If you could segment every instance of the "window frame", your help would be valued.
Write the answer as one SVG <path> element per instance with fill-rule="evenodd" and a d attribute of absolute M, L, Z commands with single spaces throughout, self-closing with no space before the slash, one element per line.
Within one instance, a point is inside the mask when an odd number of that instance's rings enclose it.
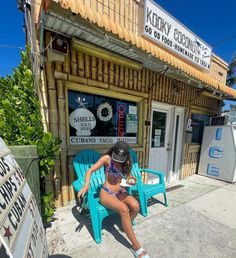
<path fill-rule="evenodd" d="M 142 140 L 143 136 L 143 132 L 144 116 L 146 111 L 145 104 L 145 98 L 142 96 L 130 95 L 132 94 L 109 90 L 108 87 L 101 88 L 97 88 L 93 86 L 86 85 L 82 85 L 77 83 L 70 82 L 66 82 L 65 85 L 65 101 L 66 129 L 67 147 L 71 149 L 77 149 L 78 151 L 78 145 L 80 149 L 84 149 L 88 148 L 88 145 L 93 148 L 95 149 L 99 149 L 104 148 L 105 145 L 107 149 L 112 144 L 89 144 L 84 145 L 78 144 L 70 144 L 70 140 L 69 119 L 69 111 L 68 104 L 69 106 L 68 91 L 70 90 L 74 91 L 83 92 L 87 94 L 99 95 L 104 97 L 105 96 L 116 99 L 122 99 L 120 100 L 135 102 L 137 106 L 138 114 L 137 112 L 138 118 L 138 122 L 137 143 L 135 144 L 131 144 L 131 146 L 136 147 L 143 147 L 143 142 Z M 98 84 L 99 86 L 99 81 Z"/>
<path fill-rule="evenodd" d="M 210 111 L 212 110 L 207 110 L 204 108 L 198 107 L 194 107 L 192 108 L 191 108 L 190 112 L 191 118 L 192 120 L 192 116 L 193 112 L 195 114 L 204 115 L 208 115 L 209 117 L 209 118 L 215 115 L 218 112 Z M 191 142 L 190 145 L 191 146 L 197 146 L 195 147 L 199 146 L 200 148 L 201 144 L 202 143 L 195 143 Z"/>

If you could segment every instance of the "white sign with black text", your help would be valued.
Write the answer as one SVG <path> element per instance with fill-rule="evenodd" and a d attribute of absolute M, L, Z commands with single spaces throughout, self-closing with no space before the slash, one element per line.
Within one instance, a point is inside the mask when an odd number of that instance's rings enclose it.
<path fill-rule="evenodd" d="M 159 6 L 151 0 L 146 0 L 145 8 L 144 21 L 144 35 L 150 38 L 156 42 L 173 51 L 177 54 L 186 59 L 192 62 L 198 66 L 209 71 L 211 62 L 211 54 L 212 50 L 210 46 L 209 46 L 198 37 Z"/>
<path fill-rule="evenodd" d="M 107 137 L 103 136 L 99 137 L 98 136 L 94 137 L 93 136 L 89 137 L 80 137 L 70 136 L 70 144 L 90 144 L 114 144 L 118 141 L 124 141 L 128 143 L 129 144 L 136 144 L 137 142 L 137 138 L 135 137 Z"/>
<path fill-rule="evenodd" d="M 11 257 L 16 258 L 20 257 L 35 258 L 44 258 L 48 257 L 47 245 L 45 231 L 35 199 L 31 191 L 24 175 L 21 169 L 12 155 L 9 149 L 0 137 L 0 257 Z"/>

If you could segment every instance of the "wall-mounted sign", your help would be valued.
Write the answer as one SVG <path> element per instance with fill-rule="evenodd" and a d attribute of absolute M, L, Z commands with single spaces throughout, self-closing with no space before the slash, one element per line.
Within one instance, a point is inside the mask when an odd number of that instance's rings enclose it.
<path fill-rule="evenodd" d="M 21 169 L 12 155 L 9 149 L 0 137 L 0 257 L 13 257 L 44 258 L 48 257 L 46 237 L 40 214 L 34 197 L 32 193 Z"/>
<path fill-rule="evenodd" d="M 91 131 L 96 125 L 96 120 L 92 112 L 84 108 L 78 108 L 71 113 L 69 117 L 70 125 L 76 129 L 76 135 L 81 136 L 89 136 L 91 135 Z"/>
<path fill-rule="evenodd" d="M 104 136 L 100 137 L 93 136 L 95 137 L 80 137 L 70 136 L 70 144 L 74 144 L 72 145 L 78 144 L 82 145 L 91 144 L 114 144 L 118 141 L 124 141 L 128 143 L 129 144 L 136 144 L 137 142 L 137 138 L 135 137 L 108 137 Z"/>
<path fill-rule="evenodd" d="M 126 132 L 130 133 L 134 133 L 136 134 L 138 130 L 137 128 L 138 124 L 138 119 L 137 115 L 131 114 L 127 114 L 126 117 Z"/>
<path fill-rule="evenodd" d="M 113 98 L 70 90 L 68 91 L 69 117 L 69 122 L 70 144 L 74 145 L 79 144 L 79 145 L 86 144 L 113 144 L 120 140 L 125 141 L 130 144 L 134 144 L 137 143 L 138 124 L 137 107 L 137 103 Z"/>
<path fill-rule="evenodd" d="M 187 132 L 192 132 L 192 119 L 189 118 L 187 122 L 186 131 Z"/>
<path fill-rule="evenodd" d="M 144 23 L 144 35 L 148 37 L 179 55 L 184 58 L 192 62 L 202 68 L 209 70 L 211 61 L 211 55 L 212 49 L 204 42 L 197 36 L 189 30 L 159 6 L 155 3 L 150 0 L 146 0 L 145 8 Z"/>

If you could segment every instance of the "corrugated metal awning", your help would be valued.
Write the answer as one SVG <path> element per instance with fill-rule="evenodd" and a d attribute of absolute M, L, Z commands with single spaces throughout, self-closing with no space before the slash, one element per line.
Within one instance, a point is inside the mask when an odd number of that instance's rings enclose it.
<path fill-rule="evenodd" d="M 146 39 L 140 36 L 138 36 L 113 21 L 107 17 L 93 10 L 85 4 L 80 3 L 76 0 L 59 0 L 61 7 L 65 9 L 71 9 L 72 13 L 80 14 L 82 18 L 88 20 L 92 23 L 96 24 L 107 31 L 116 35 L 121 39 L 133 45 L 142 50 L 152 54 L 152 55 L 168 65 L 169 65 L 198 80 L 212 87 L 217 90 L 225 93 L 234 98 L 236 98 L 236 90 L 233 89 L 219 82 L 207 74 L 203 72 L 192 66 L 161 48 L 151 43 Z"/>

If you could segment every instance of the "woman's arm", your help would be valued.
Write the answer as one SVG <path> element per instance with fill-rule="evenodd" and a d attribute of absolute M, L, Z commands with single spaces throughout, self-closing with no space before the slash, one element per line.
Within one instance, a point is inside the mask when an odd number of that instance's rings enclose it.
<path fill-rule="evenodd" d="M 91 174 L 103 166 L 108 164 L 109 162 L 109 155 L 105 155 L 103 156 L 88 170 L 87 171 L 85 177 L 85 182 L 83 188 L 79 191 L 78 196 L 78 197 L 83 196 L 84 196 L 84 194 L 88 191 L 90 183 Z"/>

